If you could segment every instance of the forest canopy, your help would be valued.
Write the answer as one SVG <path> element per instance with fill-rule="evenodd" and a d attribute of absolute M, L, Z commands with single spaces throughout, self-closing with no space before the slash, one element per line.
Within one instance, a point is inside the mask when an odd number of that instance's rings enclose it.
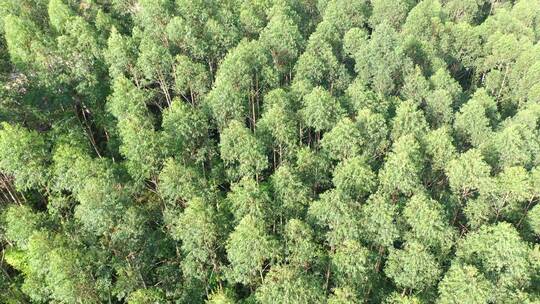
<path fill-rule="evenodd" d="M 540 0 L 1 0 L 0 5 L 0 303 L 104 303 L 153 304 L 170 303 L 243 304 L 366 303 L 409 304 L 540 303 Z"/>

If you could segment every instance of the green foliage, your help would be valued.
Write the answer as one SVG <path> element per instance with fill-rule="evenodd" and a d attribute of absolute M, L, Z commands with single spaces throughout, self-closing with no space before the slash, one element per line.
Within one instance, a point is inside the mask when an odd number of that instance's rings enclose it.
<path fill-rule="evenodd" d="M 311 201 L 309 187 L 305 184 L 304 184 L 296 172 L 289 165 L 281 165 L 274 173 L 271 178 L 271 183 L 275 202 L 280 205 L 276 208 L 282 217 L 291 218 L 296 216 L 300 218 L 304 216 L 306 208 Z"/>
<path fill-rule="evenodd" d="M 310 226 L 300 220 L 295 219 L 291 219 L 286 225 L 284 229 L 284 234 L 286 242 L 285 245 L 285 250 L 287 254 L 287 261 L 290 265 L 295 267 L 304 268 L 307 266 L 315 266 L 323 256 L 322 250 L 315 239 L 315 234 Z"/>
<path fill-rule="evenodd" d="M 265 278 L 265 280 L 256 293 L 257 300 L 261 303 L 273 303 L 277 302 L 282 303 L 320 303 L 324 298 L 324 294 L 321 288 L 321 283 L 310 275 L 299 272 L 290 267 L 277 265 L 272 267 L 270 271 Z"/>
<path fill-rule="evenodd" d="M 418 141 L 411 135 L 404 135 L 394 142 L 392 150 L 388 155 L 384 166 L 379 172 L 379 178 L 381 186 L 387 191 L 391 193 L 398 192 L 405 194 L 410 194 L 421 186 L 420 178 L 422 166 L 422 157 Z"/>
<path fill-rule="evenodd" d="M 181 249 L 184 254 L 184 258 L 181 263 L 183 272 L 186 277 L 193 277 L 202 280 L 206 280 L 211 273 L 217 271 L 218 263 L 217 249 L 220 235 L 216 220 L 216 212 L 212 205 L 201 199 L 194 199 L 189 202 L 188 207 L 178 216 L 173 213 L 170 214 L 168 220 L 171 227 L 171 234 L 174 239 L 182 242 Z"/>
<path fill-rule="evenodd" d="M 340 119 L 343 114 L 343 110 L 337 100 L 327 91 L 321 87 L 316 87 L 308 94 L 304 96 L 302 102 L 304 107 L 299 111 L 305 123 L 308 127 L 312 128 L 317 132 L 330 130 Z"/>
<path fill-rule="evenodd" d="M 223 130 L 219 146 L 221 157 L 228 169 L 228 174 L 233 180 L 244 176 L 251 177 L 257 177 L 267 166 L 267 158 L 264 152 L 264 148 L 258 139 L 252 134 L 250 130 L 245 127 L 238 121 L 232 121 L 227 128 Z"/>
<path fill-rule="evenodd" d="M 43 136 L 36 132 L 28 130 L 20 126 L 3 123 L 0 132 L 0 154 L 2 154 L 0 161 L 0 168 L 6 173 L 15 176 L 15 186 L 20 190 L 26 190 L 46 185 L 48 176 L 47 167 L 49 161 L 48 147 Z"/>
<path fill-rule="evenodd" d="M 129 295 L 128 299 L 128 303 L 131 304 L 137 304 L 164 303 L 164 298 L 160 291 L 155 289 L 139 289 Z"/>
<path fill-rule="evenodd" d="M 371 269 L 370 266 L 373 262 L 370 256 L 369 250 L 363 247 L 357 241 L 345 241 L 344 243 L 338 246 L 335 253 L 331 257 L 331 263 L 336 282 L 340 286 L 350 286 L 359 291 L 367 290 L 370 282 Z"/>
<path fill-rule="evenodd" d="M 185 166 L 172 159 L 165 160 L 165 162 L 162 170 L 159 175 L 159 189 L 162 196 L 168 200 L 175 202 L 179 200 L 189 201 L 195 198 L 203 198 L 210 194 L 209 191 L 207 182 L 202 175 L 200 171 L 192 167 Z"/>
<path fill-rule="evenodd" d="M 439 258 L 443 258 L 450 250 L 453 244 L 456 234 L 454 230 L 448 223 L 441 205 L 437 202 L 429 198 L 424 194 L 416 194 L 408 201 L 403 210 L 403 215 L 407 224 L 411 228 L 406 237 L 408 241 L 416 241 L 422 244 L 426 247 L 434 250 Z"/>
<path fill-rule="evenodd" d="M 418 243 L 414 242 L 407 242 L 404 249 L 399 249 L 391 250 L 384 270 L 388 277 L 390 277 L 399 288 L 421 291 L 434 285 L 441 273 L 439 266 L 434 256 L 428 252 L 426 248 Z"/>
<path fill-rule="evenodd" d="M 204 161 L 207 152 L 208 135 L 209 131 L 208 124 L 208 120 L 206 116 L 199 108 L 193 107 L 178 99 L 174 99 L 170 107 L 164 111 L 162 121 L 162 136 L 163 144 L 167 146 L 167 154 L 185 162 L 193 161 L 198 162 Z"/>
<path fill-rule="evenodd" d="M 396 110 L 396 114 L 393 120 L 392 125 L 391 138 L 396 140 L 405 135 L 411 135 L 418 139 L 422 138 L 422 137 L 426 132 L 428 128 L 427 124 L 423 115 L 423 112 L 417 109 L 417 107 L 415 103 L 411 101 L 406 101 L 399 104 Z"/>
<path fill-rule="evenodd" d="M 357 157 L 356 157 L 342 161 L 338 164 L 334 172 L 333 183 L 338 191 L 347 197 L 358 201 L 366 197 L 376 189 L 377 185 L 377 179 L 375 173 L 367 166 L 363 160 Z"/>
<path fill-rule="evenodd" d="M 1 303 L 393 303 L 538 303 L 540 297 L 540 2 L 531 0 L 109 0 L 4 0 L 0 2 L 0 294 Z"/>
<path fill-rule="evenodd" d="M 438 303 L 444 304 L 449 303 L 484 303 L 490 301 L 492 296 L 491 292 L 493 288 L 489 282 L 474 266 L 468 265 L 459 265 L 452 265 L 441 282 L 438 288 L 439 292 L 439 298 Z"/>
<path fill-rule="evenodd" d="M 6 210 L 4 211 L 3 218 L 3 222 L 5 222 L 4 235 L 5 239 L 15 243 L 18 248 L 26 248 L 29 240 L 35 230 L 38 230 L 41 225 L 42 218 L 40 214 L 33 211 L 30 207 L 22 205 L 23 206 L 11 206 Z"/>
<path fill-rule="evenodd" d="M 496 287 L 491 296 L 498 301 L 502 301 L 512 298 L 514 292 L 521 288 L 526 288 L 530 282 L 533 269 L 530 264 L 529 256 L 531 249 L 520 237 L 516 229 L 507 223 L 502 222 L 496 225 L 486 225 L 467 236 L 457 249 L 456 256 L 459 262 L 475 266 L 487 278 L 490 283 L 495 285 Z"/>
<path fill-rule="evenodd" d="M 476 147 L 477 147 L 491 137 L 492 133 L 492 124 L 497 119 L 496 114 L 496 104 L 494 100 L 487 95 L 485 91 L 479 89 L 472 98 L 464 104 L 456 115 L 454 126 L 459 135 L 464 137 L 465 141 Z"/>
<path fill-rule="evenodd" d="M 361 225 L 363 237 L 367 241 L 377 246 L 385 248 L 386 247 L 390 247 L 397 238 L 398 238 L 399 234 L 398 228 L 395 222 L 397 215 L 396 205 L 391 203 L 388 199 L 376 195 L 373 198 L 369 200 L 367 204 L 362 207 L 361 214 Z"/>
<path fill-rule="evenodd" d="M 266 232 L 260 219 L 257 219 L 251 216 L 245 216 L 239 223 L 229 237 L 226 243 L 227 258 L 230 263 L 230 267 L 227 271 L 226 275 L 231 281 L 253 286 L 260 284 L 263 279 L 263 271 L 266 265 L 270 263 L 276 258 L 278 251 L 278 244 Z"/>
<path fill-rule="evenodd" d="M 461 155 L 456 159 L 449 161 L 445 169 L 447 177 L 448 176 L 450 186 L 454 193 L 467 197 L 472 192 L 478 190 L 484 184 L 490 173 L 490 169 L 489 165 L 485 163 L 482 156 L 479 151 L 475 149 L 471 149 Z"/>

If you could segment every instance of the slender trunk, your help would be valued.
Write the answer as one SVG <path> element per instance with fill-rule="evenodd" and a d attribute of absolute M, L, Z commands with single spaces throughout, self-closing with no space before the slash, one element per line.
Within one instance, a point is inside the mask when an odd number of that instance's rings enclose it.
<path fill-rule="evenodd" d="M 167 84 L 166 83 L 166 82 L 163 75 L 160 73 L 159 77 L 158 75 L 158 80 L 160 84 L 160 86 L 165 96 L 167 103 L 167 104 L 170 108 L 171 104 L 171 99 Z"/>

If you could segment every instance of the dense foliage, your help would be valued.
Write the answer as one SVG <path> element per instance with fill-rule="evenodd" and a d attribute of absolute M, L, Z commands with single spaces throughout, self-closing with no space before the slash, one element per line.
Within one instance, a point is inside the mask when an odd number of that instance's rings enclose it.
<path fill-rule="evenodd" d="M 0 5 L 0 303 L 331 303 L 540 303 L 540 0 L 1 0 Z"/>

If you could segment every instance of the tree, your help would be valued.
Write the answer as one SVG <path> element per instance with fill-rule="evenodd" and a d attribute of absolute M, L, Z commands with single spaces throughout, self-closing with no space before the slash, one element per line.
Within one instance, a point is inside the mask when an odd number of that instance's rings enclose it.
<path fill-rule="evenodd" d="M 479 90 L 474 94 L 473 98 L 466 102 L 460 109 L 459 113 L 456 114 L 454 125 L 457 133 L 464 137 L 464 140 L 472 145 L 472 146 L 477 147 L 491 137 L 492 133 L 492 125 L 496 122 L 497 118 L 496 102 L 488 96 L 484 90 Z"/>
<path fill-rule="evenodd" d="M 230 267 L 225 274 L 231 283 L 240 283 L 250 286 L 256 286 L 262 283 L 264 279 L 263 275 L 263 271 L 266 265 L 271 264 L 277 255 L 278 245 L 265 231 L 259 220 L 247 215 L 242 219 L 229 236 L 226 244 L 227 258 L 230 263 Z"/>
<path fill-rule="evenodd" d="M 262 96 L 276 85 L 277 79 L 277 74 L 275 70 L 269 66 L 270 59 L 261 43 L 257 41 L 243 41 L 227 54 L 220 65 L 220 69 L 217 71 L 213 88 L 209 93 L 207 101 L 219 127 L 223 129 L 233 120 L 243 121 L 248 118 L 253 129 L 258 119 Z"/>
<path fill-rule="evenodd" d="M 360 154 L 362 141 L 362 135 L 357 125 L 350 118 L 346 117 L 338 122 L 328 133 L 326 133 L 321 141 L 321 146 L 333 159 L 340 160 L 351 158 Z"/>
<path fill-rule="evenodd" d="M 123 76 L 131 76 L 137 84 L 138 82 L 139 84 L 141 76 L 136 68 L 137 47 L 133 37 L 122 35 L 116 28 L 112 28 L 111 33 L 107 41 L 108 48 L 104 52 L 104 57 L 109 67 L 109 73 L 112 78 Z"/>
<path fill-rule="evenodd" d="M 422 70 L 419 66 L 415 66 L 415 70 L 405 76 L 403 86 L 401 90 L 401 94 L 405 100 L 410 100 L 414 101 L 417 105 L 421 105 L 426 99 L 430 93 L 430 84 L 428 80 L 424 76 Z"/>
<path fill-rule="evenodd" d="M 158 83 L 165 97 L 167 105 L 170 106 L 172 101 L 169 90 L 170 90 L 170 82 L 171 70 L 173 63 L 173 59 L 167 48 L 150 36 L 144 36 L 139 45 L 139 55 L 136 63 L 136 67 L 149 85 L 154 82 Z"/>
<path fill-rule="evenodd" d="M 350 78 L 349 74 L 345 66 L 341 63 L 334 53 L 330 43 L 320 36 L 311 35 L 305 50 L 299 57 L 294 68 L 296 73 L 293 82 L 293 89 L 303 94 L 309 94 L 316 86 L 321 86 L 331 91 L 342 91 L 346 89 L 349 84 Z"/>
<path fill-rule="evenodd" d="M 391 193 L 399 192 L 406 195 L 410 194 L 417 189 L 421 185 L 420 181 L 420 177 L 422 166 L 422 157 L 419 144 L 413 136 L 409 134 L 398 138 L 393 145 L 392 152 L 389 153 L 383 168 L 379 172 L 379 180 L 382 187 Z"/>
<path fill-rule="evenodd" d="M 288 165 L 282 164 L 273 174 L 270 179 L 272 187 L 274 202 L 278 204 L 276 211 L 280 214 L 280 218 L 292 218 L 296 217 L 301 218 L 305 217 L 305 212 L 311 200 L 309 187 L 302 181 L 295 170 Z"/>
<path fill-rule="evenodd" d="M 228 168 L 228 173 L 231 179 L 238 179 L 244 176 L 249 176 L 257 178 L 268 165 L 266 156 L 262 145 L 254 135 L 238 121 L 232 121 L 227 128 L 223 130 L 219 144 L 221 157 Z"/>
<path fill-rule="evenodd" d="M 332 248 L 347 240 L 358 240 L 361 232 L 360 221 L 360 209 L 358 204 L 340 196 L 338 191 L 334 189 L 325 192 L 320 195 L 319 200 L 313 202 L 310 206 L 308 212 L 308 218 L 310 218 L 320 227 L 325 228 L 326 234 L 326 240 Z"/>
<path fill-rule="evenodd" d="M 331 129 L 341 117 L 343 115 L 343 111 L 338 101 L 327 91 L 321 87 L 316 87 L 308 94 L 304 96 L 302 101 L 303 107 L 300 111 L 302 117 L 305 123 L 308 127 L 313 128 L 316 132 L 327 131 Z"/>
<path fill-rule="evenodd" d="M 205 198 L 210 196 L 212 191 L 207 181 L 203 176 L 201 172 L 195 168 L 183 165 L 173 159 L 167 159 L 164 163 L 163 168 L 159 175 L 159 191 L 162 196 L 173 203 L 180 200 L 187 201 L 198 198 Z"/>
<path fill-rule="evenodd" d="M 377 178 L 374 172 L 367 165 L 364 160 L 358 157 L 348 159 L 344 160 L 338 164 L 334 172 L 333 183 L 338 191 L 346 197 L 357 201 L 361 201 L 376 189 L 377 185 Z"/>
<path fill-rule="evenodd" d="M 453 139 L 451 137 L 451 131 L 446 127 L 442 127 L 435 130 L 431 130 L 425 137 L 426 143 L 426 152 L 430 157 L 433 169 L 443 171 L 447 163 L 455 158 L 457 153 L 453 143 Z"/>
<path fill-rule="evenodd" d="M 320 260 L 324 255 L 320 247 L 315 238 L 316 234 L 310 226 L 298 219 L 292 219 L 287 222 L 284 229 L 286 261 L 292 266 L 303 269 L 318 266 Z"/>
<path fill-rule="evenodd" d="M 36 212 L 29 207 L 24 205 L 18 206 L 9 206 L 2 214 L 5 224 L 3 236 L 6 239 L 14 243 L 18 247 L 16 248 L 26 249 L 28 243 L 33 233 L 43 225 L 43 216 L 39 213 Z"/>
<path fill-rule="evenodd" d="M 3 123 L 0 132 L 0 167 L 5 173 L 15 176 L 15 185 L 18 190 L 28 190 L 35 187 L 45 186 L 48 178 L 47 170 L 47 166 L 50 161 L 48 154 L 48 146 L 43 136 L 36 132 L 28 130 L 20 126 Z"/>
<path fill-rule="evenodd" d="M 492 214 L 495 218 L 503 217 L 509 220 L 516 220 L 522 217 L 524 207 L 534 195 L 530 181 L 529 173 L 522 167 L 510 167 L 505 169 L 489 182 L 484 185 L 480 190 L 481 196 L 484 196 L 484 201 L 489 203 Z"/>
<path fill-rule="evenodd" d="M 128 303 L 131 304 L 137 304 L 156 303 L 158 304 L 165 303 L 165 301 L 164 297 L 160 291 L 155 289 L 140 289 L 130 294 L 128 298 Z"/>
<path fill-rule="evenodd" d="M 302 273 L 288 266 L 284 266 L 276 265 L 271 268 L 265 279 L 263 284 L 258 290 L 256 294 L 257 300 L 261 303 L 275 303 L 276 301 L 280 303 L 319 303 L 325 299 L 323 290 L 320 288 L 322 284 L 316 278 L 311 275 Z"/>
<path fill-rule="evenodd" d="M 514 227 L 507 223 L 502 222 L 495 225 L 487 225 L 480 228 L 479 230 L 468 235 L 458 248 L 456 252 L 456 256 L 459 262 L 475 266 L 496 288 L 492 292 L 491 296 L 497 301 L 511 298 L 521 288 L 526 288 L 530 285 L 531 271 L 529 257 L 530 247 L 522 240 Z"/>
<path fill-rule="evenodd" d="M 361 211 L 361 224 L 362 238 L 366 240 L 367 242 L 376 246 L 383 250 L 392 246 L 394 241 L 398 239 L 399 235 L 398 227 L 395 222 L 395 218 L 397 217 L 397 206 L 391 203 L 388 198 L 382 197 L 378 194 L 374 194 L 368 201 L 367 204 L 363 205 Z"/>
<path fill-rule="evenodd" d="M 328 301 L 329 304 L 347 304 L 345 303 L 355 304 L 360 303 L 357 298 L 356 294 L 349 288 L 346 287 L 342 288 L 336 288 L 334 289 L 332 294 L 329 296 Z"/>
<path fill-rule="evenodd" d="M 210 76 L 204 65 L 200 63 L 192 61 L 190 58 L 184 55 L 178 55 L 175 59 L 175 64 L 173 68 L 174 84 L 174 88 L 177 93 L 183 96 L 184 100 L 188 100 L 193 104 L 198 104 L 200 100 L 204 97 L 209 90 L 210 84 Z"/>
<path fill-rule="evenodd" d="M 386 150 L 390 144 L 387 138 L 389 133 L 387 123 L 383 115 L 369 110 L 361 110 L 356 117 L 357 121 L 357 127 L 361 132 L 363 156 L 372 161 L 380 158 L 385 154 Z"/>
<path fill-rule="evenodd" d="M 485 163 L 481 154 L 477 149 L 471 149 L 461 155 L 456 159 L 450 161 L 445 168 L 445 172 L 448 177 L 450 186 L 454 193 L 461 196 L 466 197 L 480 188 L 489 176 L 491 168 Z"/>
<path fill-rule="evenodd" d="M 536 236 L 540 235 L 540 209 L 539 205 L 537 205 L 527 212 L 527 221 L 529 226 L 532 231 Z"/>
<path fill-rule="evenodd" d="M 368 266 L 373 262 L 369 250 L 363 247 L 356 241 L 346 241 L 337 247 L 335 253 L 331 254 L 332 271 L 338 286 L 350 286 L 359 293 L 359 294 L 368 290 L 370 283 L 372 269 Z"/>
<path fill-rule="evenodd" d="M 390 250 L 387 263 L 384 270 L 387 276 L 393 280 L 397 287 L 407 290 L 412 290 L 421 291 L 431 287 L 436 283 L 441 273 L 441 269 L 434 256 L 423 246 L 415 242 L 406 242 L 404 249 L 398 249 Z"/>
<path fill-rule="evenodd" d="M 268 25 L 260 32 L 260 40 L 265 47 L 269 50 L 272 56 L 274 64 L 278 70 L 283 73 L 290 72 L 300 52 L 302 46 L 304 42 L 296 21 L 298 17 L 294 11 L 287 5 L 281 4 L 277 4 L 270 8 Z"/>
<path fill-rule="evenodd" d="M 493 287 L 485 277 L 474 266 L 466 265 L 453 264 L 445 275 L 438 287 L 439 294 L 439 298 L 438 302 L 442 304 L 459 303 L 482 303 L 490 301 Z"/>
<path fill-rule="evenodd" d="M 32 20 L 9 14 L 3 18 L 4 27 L 3 28 L 8 51 L 13 64 L 21 68 L 28 67 L 40 66 L 40 62 L 37 60 L 42 59 L 41 54 L 44 50 L 46 42 L 43 37 L 36 24 Z"/>
<path fill-rule="evenodd" d="M 393 94 L 397 84 L 400 83 L 403 77 L 403 72 L 409 68 L 410 63 L 405 57 L 402 49 L 398 43 L 398 36 L 396 32 L 386 21 L 375 27 L 371 40 L 352 57 L 355 59 L 355 69 L 362 80 L 370 85 L 377 94 L 387 96 Z"/>
<path fill-rule="evenodd" d="M 62 0 L 50 0 L 48 6 L 48 12 L 49 18 L 51 25 L 56 31 L 61 32 L 66 32 L 66 25 L 69 20 L 74 15 L 70 7 Z"/>
<path fill-rule="evenodd" d="M 398 105 L 396 111 L 396 115 L 393 120 L 392 124 L 392 128 L 391 137 L 394 141 L 405 135 L 410 135 L 414 136 L 418 141 L 424 136 L 427 131 L 428 127 L 422 111 L 418 109 L 416 104 L 411 101 L 405 101 Z"/>
<path fill-rule="evenodd" d="M 237 183 L 232 184 L 231 189 L 227 196 L 227 200 L 230 205 L 230 209 L 236 220 L 239 221 L 246 216 L 250 216 L 268 225 L 270 225 L 275 217 L 274 207 L 272 206 L 267 186 L 258 184 L 256 180 L 248 177 L 244 177 Z"/>
<path fill-rule="evenodd" d="M 383 0 L 376 0 L 372 2 L 372 13 L 370 17 L 370 23 L 372 27 L 376 27 L 378 25 L 383 22 L 387 22 L 395 28 L 396 30 L 400 28 L 403 23 L 404 23 L 408 13 L 415 3 L 414 1 L 406 0 L 393 1 Z"/>
<path fill-rule="evenodd" d="M 175 213 L 170 213 L 167 219 L 170 229 L 171 236 L 176 240 L 181 241 L 181 248 L 183 255 L 183 259 L 181 263 L 184 276 L 190 278 L 195 278 L 204 282 L 207 286 L 213 275 L 218 275 L 221 271 L 218 250 L 221 235 L 217 217 L 217 212 L 210 202 L 203 200 L 205 199 L 196 198 L 188 202 L 188 205 L 181 214 L 177 217 Z"/>
<path fill-rule="evenodd" d="M 113 93 L 110 97 L 108 105 L 109 112 L 117 118 L 118 122 L 118 130 L 121 141 L 120 151 L 126 158 L 128 162 L 128 170 L 133 177 L 138 180 L 147 179 L 153 177 L 157 172 L 159 162 L 161 157 L 158 145 L 158 138 L 155 133 L 150 114 L 146 107 L 146 99 L 145 92 L 135 87 L 133 83 L 124 77 L 115 80 L 113 87 Z"/>
<path fill-rule="evenodd" d="M 441 204 L 431 199 L 424 194 L 415 194 L 406 204 L 403 210 L 403 215 L 407 224 L 411 229 L 406 235 L 406 239 L 411 242 L 416 241 L 435 252 L 440 260 L 442 259 L 449 253 L 457 234 L 455 230 L 449 225 L 449 221 L 444 213 L 443 208 Z"/>
<path fill-rule="evenodd" d="M 263 138 L 268 137 L 267 141 L 271 141 L 270 145 L 274 151 L 279 157 L 280 162 L 290 159 L 300 140 L 298 131 L 299 127 L 299 118 L 296 112 L 296 107 L 289 93 L 282 89 L 276 89 L 267 93 L 264 97 L 263 111 L 261 118 L 257 123 L 257 131 Z M 276 156 L 274 156 L 274 163 L 276 163 Z"/>
<path fill-rule="evenodd" d="M 200 108 L 193 107 L 178 99 L 174 99 L 170 107 L 163 111 L 162 126 L 162 139 L 164 143 L 166 152 L 169 156 L 173 156 L 180 160 L 185 164 L 193 162 L 200 163 L 204 161 L 209 153 L 208 149 L 209 143 L 208 136 L 209 132 L 208 119 L 204 112 Z"/>

